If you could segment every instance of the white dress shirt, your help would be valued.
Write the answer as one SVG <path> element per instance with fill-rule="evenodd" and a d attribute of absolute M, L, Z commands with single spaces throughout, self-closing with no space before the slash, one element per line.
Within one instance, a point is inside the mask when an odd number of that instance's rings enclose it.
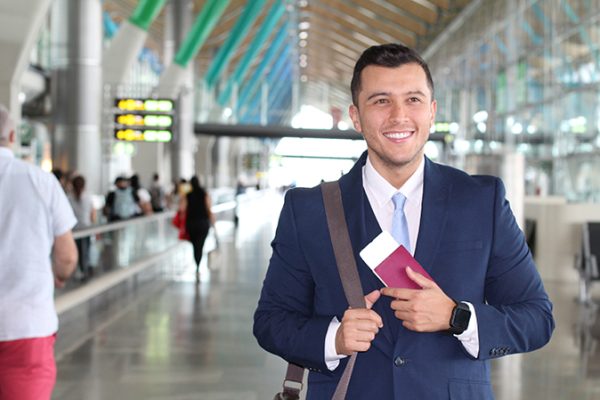
<path fill-rule="evenodd" d="M 407 198 L 404 208 L 404 212 L 407 220 L 411 251 L 413 255 L 416 248 L 421 218 L 423 191 L 424 169 L 425 162 L 423 158 L 417 169 L 401 188 L 397 189 L 382 177 L 375 169 L 370 161 L 368 156 L 363 171 L 363 187 L 375 216 L 382 230 L 391 232 L 394 207 L 392 196 L 399 191 Z M 477 322 L 474 308 L 471 303 L 466 302 L 470 308 L 471 316 L 467 329 L 461 335 L 455 335 L 461 342 L 467 352 L 474 357 L 478 357 L 479 349 Z M 325 346 L 325 360 L 330 371 L 335 369 L 344 355 L 338 355 L 335 349 L 335 336 L 341 323 L 334 317 L 329 326 L 326 337 Z"/>

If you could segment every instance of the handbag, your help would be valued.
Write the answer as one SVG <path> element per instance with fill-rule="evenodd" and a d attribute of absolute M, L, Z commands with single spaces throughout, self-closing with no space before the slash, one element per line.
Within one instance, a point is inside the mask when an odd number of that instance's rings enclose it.
<path fill-rule="evenodd" d="M 186 223 L 187 213 L 184 209 L 183 211 L 177 211 L 174 216 L 172 221 L 172 225 L 178 228 L 178 239 L 183 240 L 190 241 L 190 237 L 188 233 L 186 227 Z"/>
<path fill-rule="evenodd" d="M 322 183 L 321 187 L 328 227 L 333 247 L 336 262 L 346 298 L 351 308 L 362 308 L 366 306 L 359 276 L 346 223 L 340 189 L 338 181 Z M 273 400 L 298 400 L 302 387 L 304 368 L 289 362 L 283 385 L 283 391 L 276 394 Z M 353 352 L 348 362 L 332 398 L 334 400 L 341 400 L 345 399 L 352 372 L 356 361 L 357 353 Z"/>
<path fill-rule="evenodd" d="M 214 239 L 214 246 L 208 253 L 208 261 L 207 265 L 210 270 L 213 271 L 218 269 L 221 263 L 222 255 L 220 246 L 220 242 L 217 234 L 216 227 L 213 225 L 210 229 L 212 232 L 212 236 Z"/>

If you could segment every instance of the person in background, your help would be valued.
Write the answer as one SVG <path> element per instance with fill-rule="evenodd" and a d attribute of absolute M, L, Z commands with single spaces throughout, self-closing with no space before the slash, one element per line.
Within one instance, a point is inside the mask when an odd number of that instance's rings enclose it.
<path fill-rule="evenodd" d="M 179 207 L 179 203 L 180 199 L 179 194 L 179 184 L 177 180 L 173 180 L 166 196 L 166 204 L 168 209 L 171 210 L 177 210 Z"/>
<path fill-rule="evenodd" d="M 121 176 L 116 178 L 114 184 L 116 188 L 106 195 L 105 205 L 103 211 L 109 222 L 123 220 L 131 218 L 137 215 L 139 211 L 139 207 L 138 204 L 139 200 L 136 193 L 132 189 L 127 178 Z"/>
<path fill-rule="evenodd" d="M 0 400 L 50 400 L 56 378 L 56 365 L 54 355 L 54 345 L 58 328 L 58 320 L 54 305 L 54 286 L 62 287 L 77 267 L 77 250 L 71 231 L 77 222 L 64 191 L 56 178 L 35 166 L 16 159 L 11 149 L 15 141 L 15 127 L 7 109 L 0 104 Z"/>
<path fill-rule="evenodd" d="M 159 176 L 156 172 L 153 176 L 153 180 L 149 191 L 151 198 L 151 204 L 153 212 L 162 212 L 166 207 L 165 191 L 160 181 Z"/>
<path fill-rule="evenodd" d="M 173 181 L 172 189 L 168 197 L 168 208 L 178 210 L 184 209 L 186 205 L 186 198 L 187 194 L 191 191 L 191 187 L 185 178 L 181 178 Z"/>
<path fill-rule="evenodd" d="M 240 196 L 245 193 L 246 188 L 245 187 L 241 178 L 238 178 L 236 185 L 235 194 L 235 201 L 236 205 L 234 211 L 234 226 L 236 229 L 239 225 L 240 202 L 239 196 Z"/>
<path fill-rule="evenodd" d="M 352 101 L 349 112 L 355 128 L 365 139 L 367 148 L 351 170 L 338 180 L 349 235 L 366 306 L 349 308 L 338 271 L 326 219 L 321 187 L 293 189 L 287 192 L 272 247 L 273 251 L 254 319 L 254 334 L 263 348 L 309 370 L 306 399 L 331 399 L 352 354 L 357 354 L 345 399 L 445 399 L 490 400 L 494 399 L 490 374 L 490 360 L 508 355 L 536 350 L 548 343 L 555 327 L 551 303 L 526 242 L 507 201 L 502 180 L 491 176 L 471 176 L 464 172 L 429 160 L 423 151 L 437 112 L 433 81 L 427 63 L 413 50 L 397 43 L 368 47 L 355 64 L 351 85 Z M 388 233 L 415 258 L 433 280 L 401 265 L 396 265 L 417 288 L 386 287 L 358 254 L 384 230 Z"/>
<path fill-rule="evenodd" d="M 210 197 L 204 188 L 200 184 L 198 178 L 195 176 L 190 179 L 191 190 L 187 195 L 185 204 L 186 216 L 186 230 L 188 234 L 194 250 L 194 257 L 196 265 L 196 277 L 199 281 L 199 268 L 203 253 L 204 244 L 209 232 L 210 227 L 215 225 L 215 218 L 211 210 L 211 202 Z"/>
<path fill-rule="evenodd" d="M 146 189 L 141 186 L 138 175 L 134 174 L 130 179 L 130 185 L 134 194 L 137 196 L 138 202 L 138 206 L 139 210 L 138 215 L 147 215 L 152 214 L 151 195 Z"/>
<path fill-rule="evenodd" d="M 69 201 L 74 212 L 78 222 L 75 228 L 77 230 L 89 227 L 96 222 L 97 216 L 90 194 L 85 189 L 86 182 L 84 177 L 80 175 L 76 175 L 72 180 L 72 192 L 68 195 Z M 79 267 L 83 281 L 91 275 L 93 270 L 90 266 L 90 251 L 91 237 L 88 236 L 75 240 L 79 255 Z"/>
<path fill-rule="evenodd" d="M 186 197 L 188 193 L 192 190 L 191 182 L 189 182 L 184 178 L 180 178 L 177 187 L 177 192 L 180 198 L 182 198 Z"/>
<path fill-rule="evenodd" d="M 59 182 L 66 194 L 70 193 L 71 187 L 70 177 L 70 173 L 63 170 L 59 168 L 56 168 L 51 171 Z"/>

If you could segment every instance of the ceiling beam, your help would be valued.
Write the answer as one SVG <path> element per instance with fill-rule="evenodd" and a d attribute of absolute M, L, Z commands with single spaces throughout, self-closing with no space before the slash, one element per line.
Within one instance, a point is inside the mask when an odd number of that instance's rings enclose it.
<path fill-rule="evenodd" d="M 205 43 L 205 47 L 220 47 L 229 35 L 234 25 L 241 14 L 243 7 L 235 4 L 235 1 L 232 1 L 221 18 L 218 22 Z"/>
<path fill-rule="evenodd" d="M 316 27 L 320 32 L 328 32 L 332 38 L 333 37 L 332 33 L 345 39 L 344 43 L 348 48 L 352 47 L 356 51 L 362 52 L 373 44 L 370 42 L 365 42 L 352 35 L 351 31 L 333 21 L 326 19 L 321 16 L 313 14 L 310 21 L 311 25 Z M 340 37 L 335 39 L 339 41 Z"/>
<path fill-rule="evenodd" d="M 438 7 L 442 9 L 447 10 L 450 8 L 450 0 L 429 0 L 431 3 Z"/>
<path fill-rule="evenodd" d="M 342 87 L 348 86 L 351 79 L 351 72 L 348 71 L 340 67 L 340 64 L 328 63 L 320 58 L 315 58 L 311 64 L 309 61 L 308 67 L 300 70 L 300 73 L 307 75 L 309 81 L 316 81 L 325 77 L 330 84 L 338 84 Z"/>
<path fill-rule="evenodd" d="M 353 18 L 365 24 L 365 26 L 372 28 L 376 27 L 376 31 L 385 33 L 394 39 L 408 46 L 413 47 L 416 42 L 416 37 L 414 33 L 403 28 L 396 27 L 388 24 L 382 19 L 378 18 L 372 11 L 367 14 L 363 12 L 364 8 L 358 8 L 349 6 L 347 3 L 339 0 L 324 0 L 331 7 L 340 11 L 340 14 Z"/>
<path fill-rule="evenodd" d="M 345 65 L 351 71 L 352 71 L 356 62 L 357 57 L 355 58 L 351 57 L 340 48 L 328 46 L 326 43 L 316 41 L 312 43 L 308 49 L 310 57 L 310 51 L 317 50 L 322 57 L 323 55 L 325 60 L 333 56 L 334 57 Z"/>
<path fill-rule="evenodd" d="M 331 76 L 333 78 L 338 79 L 344 81 L 346 76 L 347 77 L 351 76 L 353 69 L 346 64 L 344 60 L 340 60 L 337 55 L 331 56 L 328 58 L 324 58 L 321 52 L 319 52 L 316 50 L 311 50 L 308 54 L 308 61 L 307 63 L 308 67 L 303 70 L 314 70 L 316 66 L 332 71 L 336 73 L 335 77 Z M 318 70 L 314 71 L 318 73 Z M 300 70 L 303 71 L 302 67 Z"/>
<path fill-rule="evenodd" d="M 389 1 L 399 8 L 413 15 L 430 24 L 434 24 L 437 20 L 438 16 L 438 11 L 436 6 L 427 0 L 391 0 Z"/>
<path fill-rule="evenodd" d="M 419 21 L 408 15 L 402 10 L 392 5 L 386 1 L 370 0 L 352 0 L 357 5 L 363 7 L 377 15 L 377 18 L 383 18 L 388 20 L 412 32 L 417 35 L 423 35 L 427 33 L 427 27 L 423 22 Z"/>
<path fill-rule="evenodd" d="M 197 135 L 212 135 L 220 137 L 224 136 L 231 137 L 263 137 L 278 138 L 289 137 L 312 138 L 325 138 L 348 139 L 360 140 L 362 137 L 359 133 L 351 129 L 343 131 L 336 129 L 298 129 L 287 126 L 259 125 L 243 125 L 239 124 L 235 125 L 219 124 L 197 124 L 194 125 L 194 133 Z"/>
<path fill-rule="evenodd" d="M 366 28 L 363 28 L 364 24 L 352 17 L 332 12 L 329 7 L 319 3 L 314 3 L 309 6 L 312 12 L 332 21 L 336 22 L 352 31 L 364 36 L 366 38 L 377 44 L 387 43 L 395 41 L 388 35 L 374 30 L 370 30 Z"/>

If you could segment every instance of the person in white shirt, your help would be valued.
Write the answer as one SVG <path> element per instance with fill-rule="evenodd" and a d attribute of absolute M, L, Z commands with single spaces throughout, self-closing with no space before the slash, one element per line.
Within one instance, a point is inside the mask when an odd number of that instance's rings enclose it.
<path fill-rule="evenodd" d="M 54 286 L 62 287 L 73 272 L 77 262 L 77 251 L 71 230 L 77 222 L 64 192 L 56 178 L 36 167 L 15 158 L 11 150 L 15 140 L 15 127 L 7 109 L 0 104 L 0 305 L 0 400 L 49 400 L 57 377 L 54 356 L 54 343 L 59 321 L 54 307 Z"/>
<path fill-rule="evenodd" d="M 131 187 L 135 194 L 138 200 L 138 209 L 139 215 L 147 215 L 153 213 L 151 202 L 151 196 L 149 192 L 145 188 L 141 186 L 138 174 L 133 174 L 130 179 L 130 183 Z"/>
<path fill-rule="evenodd" d="M 74 229 L 83 229 L 89 227 L 96 222 L 97 214 L 93 204 L 92 197 L 85 189 L 86 179 L 81 175 L 77 175 L 71 181 L 72 191 L 68 194 L 68 198 L 78 222 Z M 91 237 L 87 236 L 76 240 L 79 257 L 79 267 L 81 274 L 81 279 L 85 280 L 91 275 L 93 270 L 90 265 L 90 255 Z"/>

